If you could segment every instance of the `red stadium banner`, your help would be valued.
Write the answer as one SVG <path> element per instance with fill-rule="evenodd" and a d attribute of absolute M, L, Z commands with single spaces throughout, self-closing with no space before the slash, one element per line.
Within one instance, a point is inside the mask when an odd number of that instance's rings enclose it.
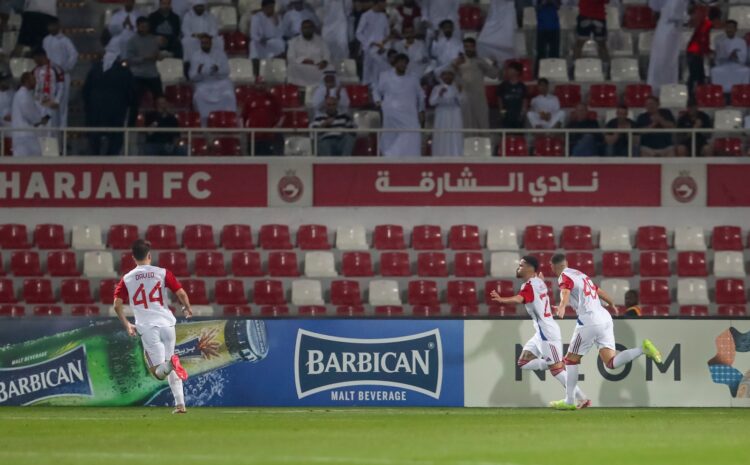
<path fill-rule="evenodd" d="M 35 164 L 16 164 L 0 165 L 0 205 L 5 207 L 267 207 L 267 166 L 263 164 L 61 164 L 39 163 Z"/>
<path fill-rule="evenodd" d="M 421 164 L 392 163 L 388 164 L 315 164 L 314 169 L 314 194 L 313 205 L 318 207 L 331 206 L 586 206 L 641 207 L 661 206 L 661 166 L 653 164 L 513 164 L 441 163 Z"/>
<path fill-rule="evenodd" d="M 744 164 L 733 164 L 729 165 L 713 164 L 707 165 L 707 183 L 708 187 L 707 204 L 710 207 L 745 207 L 750 206 L 750 183 L 747 182 L 750 177 L 750 165 Z"/>

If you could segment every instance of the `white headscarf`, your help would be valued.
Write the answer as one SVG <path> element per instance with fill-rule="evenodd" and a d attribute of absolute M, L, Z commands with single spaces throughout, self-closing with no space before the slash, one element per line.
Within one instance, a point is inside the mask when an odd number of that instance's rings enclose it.
<path fill-rule="evenodd" d="M 106 72 L 110 69 L 118 58 L 121 52 L 120 36 L 112 38 L 109 42 L 105 48 L 105 52 L 103 58 L 103 71 Z"/>

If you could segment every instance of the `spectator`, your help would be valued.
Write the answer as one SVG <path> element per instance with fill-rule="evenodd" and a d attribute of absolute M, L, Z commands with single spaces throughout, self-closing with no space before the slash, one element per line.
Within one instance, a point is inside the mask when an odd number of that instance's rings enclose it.
<path fill-rule="evenodd" d="M 163 55 L 178 58 L 183 58 L 183 53 L 180 39 L 181 29 L 181 25 L 180 16 L 172 9 L 172 0 L 159 0 L 159 8 L 148 16 L 150 31 L 160 39 L 160 49 Z"/>
<path fill-rule="evenodd" d="M 748 56 L 747 49 L 747 45 L 744 39 L 737 37 L 737 22 L 733 20 L 728 20 L 725 24 L 725 33 L 717 37 L 715 48 L 715 65 L 711 70 L 711 79 L 712 83 L 721 85 L 725 94 L 730 94 L 732 86 L 738 84 L 746 84 L 750 83 L 750 69 L 746 65 Z"/>
<path fill-rule="evenodd" d="M 623 315 L 624 318 L 637 318 L 641 316 L 641 309 L 638 302 L 639 300 L 638 292 L 634 289 L 630 289 L 624 294 L 624 299 L 626 310 Z"/>
<path fill-rule="evenodd" d="M 364 59 L 362 82 L 369 85 L 374 85 L 377 83 L 380 73 L 389 69 L 385 56 L 387 50 L 386 45 L 390 38 L 390 29 L 388 17 L 385 13 L 386 2 L 383 0 L 376 0 L 372 8 L 362 15 L 356 30 L 356 37 L 362 48 Z"/>
<path fill-rule="evenodd" d="M 459 10 L 462 0 L 421 0 L 420 5 L 423 18 L 429 31 L 432 32 L 436 31 L 441 23 L 446 20 L 450 20 L 454 24 L 458 24 L 459 18 Z"/>
<path fill-rule="evenodd" d="M 12 87 L 12 78 L 5 77 L 0 80 L 0 127 L 10 127 L 11 121 L 11 114 L 13 99 L 15 93 Z"/>
<path fill-rule="evenodd" d="M 156 63 L 160 57 L 160 48 L 159 39 L 150 33 L 148 20 L 144 17 L 139 17 L 136 22 L 137 34 L 130 39 L 127 45 L 126 60 L 134 78 L 135 94 L 134 104 L 130 114 L 130 126 L 134 125 L 138 114 L 139 104 L 141 100 L 148 91 L 154 99 L 162 94 L 162 83 Z"/>
<path fill-rule="evenodd" d="M 48 126 L 52 128 L 60 128 L 60 110 L 63 106 L 67 107 L 68 103 L 65 99 L 65 78 L 63 69 L 51 63 L 43 49 L 39 48 L 33 52 L 33 58 L 36 66 L 32 72 L 34 76 L 36 84 L 34 91 L 34 96 L 40 108 L 42 115 L 50 116 Z M 36 134 L 40 136 L 43 134 Z"/>
<path fill-rule="evenodd" d="M 223 49 L 223 39 L 219 34 L 219 23 L 217 18 L 206 9 L 206 0 L 192 0 L 193 7 L 183 16 L 181 25 L 183 57 L 188 61 L 201 49 L 201 36 L 206 35 L 211 36 L 213 46 Z"/>
<path fill-rule="evenodd" d="M 687 110 L 678 118 L 677 123 L 678 128 L 690 129 L 711 128 L 712 126 L 710 117 L 704 112 L 699 110 L 697 103 L 694 99 L 689 99 Z M 677 156 L 688 157 L 692 155 L 692 142 L 693 134 L 689 133 L 679 133 L 677 137 L 678 142 L 676 148 Z M 706 133 L 695 133 L 695 155 L 711 156 L 710 150 L 711 148 L 708 142 L 710 135 Z"/>
<path fill-rule="evenodd" d="M 49 34 L 43 40 L 42 45 L 50 61 L 64 71 L 64 91 L 61 104 L 59 118 L 59 125 L 62 127 L 67 127 L 68 115 L 68 105 L 70 92 L 71 74 L 78 61 L 78 52 L 70 39 L 61 32 L 59 20 L 55 19 L 49 22 L 48 29 Z"/>
<path fill-rule="evenodd" d="M 577 37 L 574 52 L 575 58 L 581 58 L 583 47 L 586 41 L 593 36 L 597 45 L 599 57 L 602 61 L 609 62 L 609 53 L 607 47 L 607 36 L 605 0 L 579 0 L 579 13 L 577 19 L 576 33 Z"/>
<path fill-rule="evenodd" d="M 605 156 L 628 156 L 629 152 L 629 133 L 611 133 L 604 136 L 605 142 Z M 635 127 L 635 122 L 628 116 L 628 108 L 621 104 L 616 111 L 616 117 L 606 123 L 606 127 L 612 129 L 629 129 Z"/>
<path fill-rule="evenodd" d="M 688 43 L 686 56 L 689 73 L 687 84 L 688 92 L 692 96 L 697 85 L 701 84 L 705 84 L 706 80 L 704 65 L 705 59 L 711 52 L 710 47 L 710 32 L 713 26 L 713 20 L 718 19 L 715 8 L 709 9 L 709 16 L 705 17 L 704 10 L 693 6 L 690 13 L 690 24 L 694 27 L 694 31 Z"/>
<path fill-rule="evenodd" d="M 405 35 L 405 29 L 410 28 L 416 32 L 421 30 L 422 22 L 422 12 L 420 7 L 415 0 L 404 0 L 402 5 L 397 6 L 395 10 L 397 19 L 397 25 L 396 29 Z"/>
<path fill-rule="evenodd" d="M 394 49 L 399 53 L 406 54 L 409 58 L 409 67 L 407 72 L 419 78 L 424 75 L 429 59 L 425 45 L 423 41 L 416 38 L 416 32 L 414 28 L 410 23 L 403 26 L 403 39 L 394 44 Z"/>
<path fill-rule="evenodd" d="M 112 14 L 108 27 L 109 32 L 111 33 L 113 45 L 118 43 L 121 48 L 120 57 L 126 56 L 126 51 L 128 42 L 136 33 L 136 24 L 137 20 L 141 15 L 135 8 L 135 0 L 125 0 L 122 9 L 119 9 Z"/>
<path fill-rule="evenodd" d="M 486 60 L 477 56 L 477 47 L 475 39 L 467 37 L 464 41 L 464 54 L 454 61 L 454 66 L 457 70 L 459 81 L 463 87 L 464 97 L 462 101 L 462 117 L 465 128 L 489 129 L 489 111 L 484 81 L 485 77 L 496 79 L 499 75 L 498 68 Z"/>
<path fill-rule="evenodd" d="M 681 41 L 681 28 L 684 22 L 685 10 L 685 0 L 668 0 L 662 9 L 654 35 L 649 61 L 647 81 L 657 95 L 662 85 L 677 83 L 679 78 L 679 48 L 673 45 Z"/>
<path fill-rule="evenodd" d="M 354 133 L 340 131 L 340 129 L 350 129 L 355 128 L 352 118 L 348 114 L 339 112 L 339 103 L 335 97 L 327 97 L 325 101 L 325 112 L 317 116 L 311 124 L 311 128 L 327 129 L 327 131 L 317 133 L 318 156 L 351 156 L 354 146 L 356 137 Z"/>
<path fill-rule="evenodd" d="M 171 0 L 171 10 L 181 19 L 191 8 L 191 4 L 193 0 Z M 154 0 L 154 9 L 160 9 L 163 1 L 163 0 Z"/>
<path fill-rule="evenodd" d="M 282 34 L 281 23 L 278 16 L 275 12 L 275 0 L 263 0 L 261 10 L 253 15 L 251 22 L 250 33 L 251 42 L 250 47 L 250 58 L 256 60 L 273 58 L 281 55 L 285 52 L 286 44 Z"/>
<path fill-rule="evenodd" d="M 558 11 L 560 7 L 560 0 L 539 0 L 536 7 L 537 27 L 537 60 L 548 58 L 558 58 L 560 54 L 560 24 Z"/>
<path fill-rule="evenodd" d="M 515 5 L 513 0 L 491 0 L 489 8 L 489 12 L 482 29 L 477 40 L 479 55 L 485 58 L 489 58 L 498 63 L 503 63 L 507 60 L 517 56 L 515 49 L 515 42 L 516 20 Z"/>
<path fill-rule="evenodd" d="M 522 71 L 522 65 L 516 62 L 512 62 L 507 66 L 506 71 L 507 80 L 502 81 L 497 90 L 498 106 L 501 115 L 502 125 L 505 128 L 518 129 L 524 127 L 525 115 L 528 110 L 527 88 L 520 78 Z"/>
<path fill-rule="evenodd" d="M 421 133 L 407 130 L 420 128 L 424 121 L 425 99 L 418 79 L 406 72 L 409 60 L 407 55 L 400 54 L 395 57 L 394 69 L 385 73 L 380 79 L 373 93 L 375 104 L 382 110 L 383 120 L 382 129 L 398 130 L 383 132 L 380 137 L 379 147 L 384 157 L 421 157 Z"/>
<path fill-rule="evenodd" d="M 337 65 L 349 57 L 350 28 L 349 19 L 352 15 L 352 0 L 324 0 L 324 16 L 321 34 L 329 49 L 332 63 Z"/>
<path fill-rule="evenodd" d="M 229 69 L 228 58 L 223 49 L 213 47 L 212 37 L 204 34 L 201 38 L 201 48 L 192 57 L 190 61 L 189 79 L 195 83 L 193 102 L 195 107 L 200 114 L 202 125 L 206 125 L 209 114 L 214 111 L 228 111 L 237 112 L 237 104 L 233 84 L 229 78 Z"/>
<path fill-rule="evenodd" d="M 186 155 L 186 150 L 178 144 L 179 136 L 179 132 L 164 132 L 160 131 L 146 134 L 144 152 L 145 155 L 163 155 L 167 156 Z M 168 110 L 168 103 L 165 96 L 158 96 L 155 102 L 155 110 L 147 112 L 144 116 L 144 122 L 146 127 L 163 129 L 164 128 L 179 128 L 179 124 L 177 118 Z"/>
<path fill-rule="evenodd" d="M 636 123 L 636 127 L 640 128 L 657 129 L 674 128 L 676 123 L 671 110 L 659 108 L 659 99 L 653 96 L 646 99 L 646 111 L 637 117 Z M 648 133 L 639 135 L 640 143 L 640 155 L 648 157 L 671 157 L 675 155 L 674 143 L 672 134 L 668 133 Z"/>
<path fill-rule="evenodd" d="M 569 135 L 569 144 L 570 156 L 600 156 L 601 152 L 601 134 L 592 132 L 576 132 Z M 575 108 L 568 124 L 568 129 L 598 129 L 599 125 L 598 121 L 589 117 L 588 109 L 585 104 L 579 103 Z"/>
<path fill-rule="evenodd" d="M 440 30 L 436 39 L 432 44 L 431 55 L 435 61 L 435 71 L 438 75 L 443 68 L 450 65 L 459 55 L 464 53 L 463 43 L 458 35 L 454 34 L 454 23 L 447 19 L 440 23 Z"/>
<path fill-rule="evenodd" d="M 315 25 L 312 20 L 304 20 L 301 27 L 302 33 L 290 41 L 287 56 L 288 70 L 287 81 L 292 84 L 299 86 L 310 86 L 314 85 L 320 81 L 323 75 L 323 71 L 328 65 L 330 61 L 330 53 L 325 43 L 320 36 L 315 33 Z"/>
<path fill-rule="evenodd" d="M 53 0 L 25 0 L 24 8 L 22 13 L 20 30 L 19 30 L 15 55 L 20 55 L 24 46 L 34 50 L 42 46 L 42 42 L 44 38 L 48 33 L 48 26 L 50 22 L 56 19 L 58 15 L 57 8 L 57 2 Z"/>
<path fill-rule="evenodd" d="M 553 94 L 549 94 L 549 81 L 543 77 L 538 80 L 539 94 L 531 100 L 530 109 L 527 115 L 529 123 L 532 128 L 551 129 L 549 128 L 561 127 L 565 114 L 560 108 L 560 103 L 558 98 Z"/>
<path fill-rule="evenodd" d="M 312 104 L 316 117 L 325 113 L 325 103 L 328 98 L 335 98 L 338 103 L 338 113 L 348 113 L 350 108 L 350 99 L 346 89 L 339 83 L 335 70 L 326 70 L 321 83 L 314 89 L 312 99 Z"/>
<path fill-rule="evenodd" d="M 33 73 L 26 72 L 21 75 L 19 90 L 15 94 L 12 105 L 11 126 L 15 129 L 25 129 L 46 126 L 51 116 L 42 114 L 33 94 L 36 83 Z M 40 133 L 38 132 L 16 130 L 12 132 L 13 155 L 18 157 L 37 156 L 41 156 Z"/>
<path fill-rule="evenodd" d="M 320 27 L 320 21 L 313 10 L 301 0 L 292 0 L 289 5 L 290 8 L 284 13 L 281 23 L 281 28 L 284 38 L 288 41 L 300 35 L 302 31 L 302 23 L 308 20 L 313 22 L 313 32 Z"/>
<path fill-rule="evenodd" d="M 447 67 L 441 72 L 439 82 L 432 90 L 429 100 L 430 105 L 435 106 L 435 117 L 432 150 L 432 156 L 443 157 L 451 156 L 458 157 L 463 155 L 463 149 L 464 134 L 455 130 L 463 127 L 463 122 L 461 110 L 462 90 L 455 82 L 455 72 L 452 67 Z"/>

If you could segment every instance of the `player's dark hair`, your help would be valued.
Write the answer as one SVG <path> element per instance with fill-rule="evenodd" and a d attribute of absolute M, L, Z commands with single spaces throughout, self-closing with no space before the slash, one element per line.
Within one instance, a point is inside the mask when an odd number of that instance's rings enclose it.
<path fill-rule="evenodd" d="M 558 254 L 554 254 L 551 258 L 550 261 L 552 265 L 557 265 L 566 261 L 567 260 L 565 254 L 560 253 L 556 253 Z"/>
<path fill-rule="evenodd" d="M 131 247 L 132 254 L 135 260 L 140 261 L 145 260 L 149 253 L 151 249 L 151 242 L 141 239 L 136 239 L 133 243 Z"/>
<path fill-rule="evenodd" d="M 537 258 L 533 256 L 527 255 L 528 256 L 524 256 L 520 259 L 522 260 L 532 267 L 535 271 L 537 271 L 539 267 L 539 262 Z"/>

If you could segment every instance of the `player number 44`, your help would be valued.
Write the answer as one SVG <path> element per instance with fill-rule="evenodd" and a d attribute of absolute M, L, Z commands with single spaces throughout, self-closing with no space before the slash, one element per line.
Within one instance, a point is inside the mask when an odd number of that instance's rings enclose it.
<path fill-rule="evenodd" d="M 155 303 L 159 303 L 163 308 L 163 299 L 162 295 L 161 284 L 157 283 L 152 290 L 148 293 L 148 302 L 147 302 L 146 295 L 145 287 L 143 282 L 137 289 L 133 297 L 133 305 L 143 305 L 144 309 L 148 309 L 148 303 L 149 302 Z"/>
<path fill-rule="evenodd" d="M 587 277 L 583 282 L 583 292 L 585 296 L 593 298 L 598 298 L 597 289 L 596 285 Z"/>

